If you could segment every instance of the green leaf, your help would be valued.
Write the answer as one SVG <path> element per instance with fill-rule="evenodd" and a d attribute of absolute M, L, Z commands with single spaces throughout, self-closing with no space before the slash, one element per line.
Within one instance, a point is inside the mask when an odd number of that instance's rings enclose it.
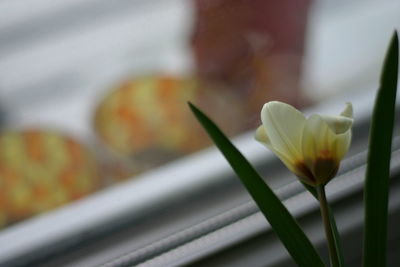
<path fill-rule="evenodd" d="M 213 122 L 202 112 L 189 102 L 189 105 L 194 114 L 225 157 L 248 191 L 286 248 L 298 266 L 311 267 L 325 266 L 312 244 L 283 204 L 246 159 Z"/>
<path fill-rule="evenodd" d="M 394 124 L 395 105 L 396 97 L 398 69 L 398 39 L 396 31 L 393 36 L 385 59 L 381 76 L 380 84 L 375 101 L 371 125 L 369 140 L 369 146 L 364 194 L 365 204 L 365 217 L 363 261 L 363 266 L 367 267 L 372 266 L 386 266 L 387 227 L 389 182 L 390 170 L 391 147 Z"/>
<path fill-rule="evenodd" d="M 333 229 L 332 228 L 334 238 L 335 246 L 337 251 L 339 255 L 339 267 L 343 267 L 344 265 L 343 248 L 342 250 L 341 240 L 333 214 L 331 207 L 328 204 L 328 209 L 330 224 L 332 225 Z M 304 183 L 302 183 L 304 186 L 316 199 L 318 202 L 318 196 L 315 188 L 311 186 Z"/>

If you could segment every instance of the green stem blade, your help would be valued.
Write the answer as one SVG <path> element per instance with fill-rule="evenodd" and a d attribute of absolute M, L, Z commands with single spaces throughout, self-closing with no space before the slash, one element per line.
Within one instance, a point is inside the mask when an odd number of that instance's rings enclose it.
<path fill-rule="evenodd" d="M 380 85 L 376 98 L 372 118 L 370 133 L 368 157 L 364 192 L 365 206 L 365 218 L 363 260 L 363 266 L 367 267 L 371 266 L 386 266 L 387 225 L 388 207 L 388 193 L 390 169 L 391 146 L 394 124 L 394 119 L 398 70 L 398 38 L 396 32 L 392 39 L 385 59 L 381 76 Z"/>
<path fill-rule="evenodd" d="M 311 243 L 289 212 L 279 199 L 240 152 L 211 120 L 202 112 L 189 102 L 190 108 L 196 117 L 225 157 L 248 191 L 288 251 L 298 266 L 311 267 L 325 266 L 320 257 Z"/>
<path fill-rule="evenodd" d="M 337 228 L 336 222 L 334 218 L 333 212 L 329 204 L 330 203 L 327 203 L 327 207 L 329 218 L 330 224 L 332 228 L 332 232 L 334 241 L 335 248 L 337 252 L 338 256 L 338 266 L 340 267 L 344 267 L 344 259 L 342 245 L 341 240 L 338 229 Z M 318 195 L 316 189 L 313 187 L 304 183 L 302 183 L 305 187 L 316 199 L 318 202 Z"/>
<path fill-rule="evenodd" d="M 339 265 L 339 256 L 338 252 L 336 248 L 335 239 L 333 232 L 333 228 L 331 222 L 329 211 L 328 204 L 326 197 L 324 185 L 323 185 L 316 187 L 319 203 L 320 205 L 321 215 L 323 222 L 325 230 L 328 246 L 331 265 L 333 267 L 338 267 Z"/>

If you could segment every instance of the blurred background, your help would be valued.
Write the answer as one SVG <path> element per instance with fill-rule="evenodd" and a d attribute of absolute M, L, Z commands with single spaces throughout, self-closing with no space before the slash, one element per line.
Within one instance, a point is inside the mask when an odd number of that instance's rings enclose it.
<path fill-rule="evenodd" d="M 0 8 L 0 227 L 4 228 L 132 179 L 138 175 L 207 147 L 210 142 L 187 108 L 187 101 L 191 101 L 201 107 L 231 137 L 254 129 L 259 123 L 259 112 L 264 102 L 272 100 L 285 101 L 299 108 L 303 108 L 372 83 L 376 84 L 384 50 L 394 29 L 400 26 L 400 3 L 394 0 L 378 1 L 346 1 L 310 0 L 291 1 L 193 0 L 127 0 L 117 1 L 95 0 L 72 0 L 66 1 L 36 0 L 29 3 L 12 0 L 1 0 Z"/>

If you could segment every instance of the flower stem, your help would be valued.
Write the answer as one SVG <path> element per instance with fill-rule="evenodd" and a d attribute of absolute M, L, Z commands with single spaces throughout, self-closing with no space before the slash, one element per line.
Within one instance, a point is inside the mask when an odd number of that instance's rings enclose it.
<path fill-rule="evenodd" d="M 339 266 L 339 255 L 335 245 L 335 241 L 334 239 L 332 226 L 330 222 L 329 214 L 328 209 L 328 205 L 325 192 L 325 185 L 321 185 L 316 187 L 316 189 L 320 206 L 321 214 L 324 225 L 329 251 L 330 258 L 330 262 L 332 267 L 336 267 Z"/>

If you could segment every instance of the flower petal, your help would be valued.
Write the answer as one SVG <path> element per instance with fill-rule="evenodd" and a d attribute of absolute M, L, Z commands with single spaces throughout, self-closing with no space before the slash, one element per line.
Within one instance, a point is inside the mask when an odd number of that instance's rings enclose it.
<path fill-rule="evenodd" d="M 351 137 L 351 131 L 350 131 L 352 120 L 344 117 L 330 117 L 314 114 L 308 119 L 304 128 L 302 143 L 303 155 L 306 158 L 316 159 L 318 157 L 334 157 L 337 161 L 342 159 L 337 157 L 336 153 L 339 149 L 339 155 L 343 156 L 347 152 Z"/>
<path fill-rule="evenodd" d="M 342 134 L 346 132 L 351 128 L 353 121 L 353 119 L 347 117 L 341 116 L 340 116 L 318 115 L 325 121 L 325 122 L 332 132 L 336 134 Z"/>
<path fill-rule="evenodd" d="M 266 133 L 265 129 L 263 125 L 262 125 L 258 127 L 256 131 L 255 138 L 258 141 L 268 146 L 268 147 L 271 146 L 270 140 L 269 139 Z"/>
<path fill-rule="evenodd" d="M 301 112 L 289 105 L 278 101 L 273 101 L 265 104 L 261 112 L 261 119 L 266 132 L 266 136 L 268 136 L 273 149 L 293 161 L 301 159 L 302 139 L 302 133 L 306 120 L 304 116 Z"/>
<path fill-rule="evenodd" d="M 340 161 L 347 153 L 349 149 L 352 137 L 352 135 L 351 130 L 348 131 L 342 134 L 340 134 L 336 136 L 335 147 L 335 158 Z"/>
<path fill-rule="evenodd" d="M 323 183 L 325 183 L 335 175 L 339 166 L 341 160 L 349 149 L 351 137 L 351 130 L 350 130 L 352 119 L 344 117 L 331 117 L 323 116 L 314 114 L 307 120 L 303 134 L 303 151 L 304 161 L 306 165 L 317 179 Z M 336 122 L 333 120 L 339 118 Z"/>
<path fill-rule="evenodd" d="M 303 135 L 303 155 L 306 157 L 310 157 L 310 152 L 312 149 L 315 157 L 332 157 L 339 162 L 347 152 L 349 148 L 351 140 L 351 127 L 353 123 L 353 111 L 351 103 L 346 103 L 346 106 L 339 116 L 313 115 L 307 120 Z"/>
<path fill-rule="evenodd" d="M 322 119 L 326 122 L 332 131 L 337 134 L 342 134 L 346 132 L 351 128 L 353 121 L 353 111 L 352 104 L 350 103 L 346 103 L 346 106 L 342 112 L 338 116 L 320 115 Z"/>
<path fill-rule="evenodd" d="M 321 149 L 325 149 L 329 148 L 329 144 L 325 138 L 327 137 L 328 128 L 326 124 L 319 115 L 314 114 L 307 119 L 304 129 L 302 137 L 302 150 L 303 156 L 305 161 L 310 163 L 314 162 L 319 155 Z"/>
<path fill-rule="evenodd" d="M 345 109 L 340 113 L 340 115 L 351 119 L 353 118 L 353 108 L 351 103 L 347 102 L 346 105 Z"/>
<path fill-rule="evenodd" d="M 255 136 L 255 139 L 263 144 L 269 149 L 284 163 L 287 168 L 293 172 L 295 171 L 295 161 L 285 155 L 274 149 L 270 142 L 270 141 L 265 130 L 265 127 L 262 125 L 257 128 Z"/>

